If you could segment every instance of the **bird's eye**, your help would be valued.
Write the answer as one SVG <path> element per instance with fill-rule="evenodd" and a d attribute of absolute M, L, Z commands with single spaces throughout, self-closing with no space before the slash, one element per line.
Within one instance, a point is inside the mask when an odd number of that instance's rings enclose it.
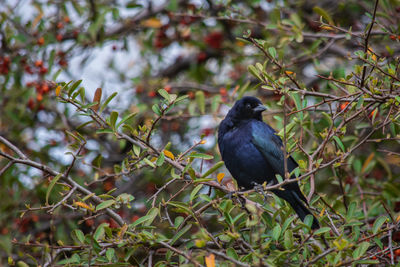
<path fill-rule="evenodd" d="M 246 104 L 246 109 L 251 109 L 251 105 L 250 104 Z"/>

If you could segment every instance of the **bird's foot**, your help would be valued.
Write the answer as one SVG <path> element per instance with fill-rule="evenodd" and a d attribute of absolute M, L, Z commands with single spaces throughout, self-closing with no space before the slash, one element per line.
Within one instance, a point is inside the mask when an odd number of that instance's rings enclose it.
<path fill-rule="evenodd" d="M 254 189 L 254 190 L 262 195 L 263 195 L 264 199 L 264 201 L 266 201 L 268 196 L 267 195 L 264 188 L 265 188 L 266 184 L 265 183 L 263 184 L 258 184 L 254 182 L 253 181 Z"/>
<path fill-rule="evenodd" d="M 233 200 L 234 197 L 241 205 L 243 209 L 244 208 L 245 202 L 245 201 L 241 195 L 237 193 L 241 192 L 239 191 L 232 191 L 228 193 L 224 196 L 227 197 L 231 200 Z"/>

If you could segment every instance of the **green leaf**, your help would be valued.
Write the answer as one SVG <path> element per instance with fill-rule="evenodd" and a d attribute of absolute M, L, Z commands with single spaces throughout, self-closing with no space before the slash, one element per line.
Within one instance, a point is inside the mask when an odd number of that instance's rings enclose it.
<path fill-rule="evenodd" d="M 97 241 L 98 241 L 98 240 L 103 238 L 105 233 L 105 229 L 103 228 L 108 227 L 109 224 L 107 223 L 103 223 L 99 225 L 96 230 L 93 236 L 93 239 Z"/>
<path fill-rule="evenodd" d="M 276 241 L 278 241 L 281 233 L 281 227 L 278 223 L 273 229 L 272 234 L 272 239 Z"/>
<path fill-rule="evenodd" d="M 164 153 L 160 153 L 159 157 L 157 158 L 156 165 L 160 167 L 161 166 L 162 166 L 165 160 L 165 157 Z"/>
<path fill-rule="evenodd" d="M 345 148 L 342 142 L 338 136 L 333 136 L 333 138 L 336 142 L 342 151 L 345 152 Z"/>
<path fill-rule="evenodd" d="M 171 240 L 170 245 L 172 245 L 179 239 L 189 230 L 190 230 L 192 226 L 193 225 L 189 224 L 187 225 L 177 233 L 175 235 Z"/>
<path fill-rule="evenodd" d="M 196 186 L 192 191 L 190 195 L 190 201 L 191 203 L 196 196 L 199 191 L 203 186 L 203 184 L 200 184 Z"/>
<path fill-rule="evenodd" d="M 156 166 L 153 162 L 146 158 L 143 159 L 143 160 L 145 163 L 153 168 L 156 168 Z"/>
<path fill-rule="evenodd" d="M 320 228 L 314 232 L 314 235 L 319 235 L 330 231 L 332 229 L 329 227 L 324 227 Z"/>
<path fill-rule="evenodd" d="M 191 158 L 199 158 L 207 160 L 210 160 L 214 158 L 212 155 L 205 154 L 203 153 L 193 152 L 188 156 Z"/>
<path fill-rule="evenodd" d="M 83 80 L 79 80 L 75 82 L 74 82 L 70 88 L 69 87 L 68 93 L 69 98 L 71 95 L 76 89 L 80 84 L 82 81 Z"/>
<path fill-rule="evenodd" d="M 101 107 L 99 111 L 100 114 L 105 108 L 106 108 L 109 103 L 109 102 L 119 93 L 115 92 L 110 96 L 108 97 Z"/>
<path fill-rule="evenodd" d="M 172 102 L 169 100 L 171 100 L 170 96 L 166 90 L 164 89 L 159 89 L 158 92 L 161 96 L 169 102 Z"/>
<path fill-rule="evenodd" d="M 123 117 L 121 121 L 117 124 L 116 128 L 117 130 L 120 126 L 121 125 L 128 120 L 137 115 L 137 113 L 131 113 Z"/>
<path fill-rule="evenodd" d="M 103 209 L 107 208 L 113 205 L 113 203 L 114 205 L 116 201 L 113 199 L 109 200 L 104 201 L 98 205 L 97 205 L 95 210 L 96 212 Z"/>
<path fill-rule="evenodd" d="M 236 249 L 234 249 L 231 247 L 227 248 L 226 251 L 227 256 L 229 256 L 229 257 L 234 259 L 237 260 L 239 259 L 238 255 L 235 250 Z"/>
<path fill-rule="evenodd" d="M 159 116 L 163 115 L 162 114 L 162 112 L 159 107 L 158 104 L 154 104 L 152 107 L 152 109 L 156 115 L 157 114 Z"/>
<path fill-rule="evenodd" d="M 329 124 L 330 125 L 334 124 L 333 123 L 331 116 L 325 112 L 320 113 L 322 114 Z"/>
<path fill-rule="evenodd" d="M 315 6 L 313 9 L 314 12 L 318 14 L 327 21 L 330 25 L 334 25 L 334 22 L 330 15 L 329 16 L 328 12 L 321 8 L 322 7 Z"/>
<path fill-rule="evenodd" d="M 268 50 L 269 53 L 273 59 L 275 59 L 277 54 L 276 49 L 273 47 L 269 47 Z"/>
<path fill-rule="evenodd" d="M 108 248 L 106 252 L 106 257 L 109 262 L 112 262 L 113 258 L 114 258 L 115 252 L 114 248 Z"/>
<path fill-rule="evenodd" d="M 58 174 L 57 176 L 52 179 L 48 187 L 46 194 L 46 205 L 49 205 L 48 200 L 51 192 L 54 186 L 57 182 L 62 176 L 62 174 Z"/>
<path fill-rule="evenodd" d="M 83 232 L 79 229 L 74 229 L 71 234 L 81 243 L 83 244 L 85 240 L 85 237 Z"/>
<path fill-rule="evenodd" d="M 383 224 L 384 223 L 389 219 L 385 216 L 380 216 L 382 217 L 377 218 L 374 223 L 372 229 L 373 234 L 376 234 L 379 230 Z"/>
<path fill-rule="evenodd" d="M 284 233 L 284 245 L 286 249 L 291 249 L 293 246 L 294 241 L 293 240 L 293 234 L 291 230 L 289 229 L 287 229 Z"/>
<path fill-rule="evenodd" d="M 197 91 L 195 95 L 196 102 L 199 109 L 202 115 L 203 114 L 205 113 L 205 96 L 203 91 Z"/>
<path fill-rule="evenodd" d="M 109 118 L 110 125 L 113 130 L 117 129 L 115 127 L 116 122 L 118 118 L 118 112 L 114 111 L 112 111 Z"/>
<path fill-rule="evenodd" d="M 255 66 L 251 65 L 248 66 L 248 71 L 255 77 L 260 80 L 263 81 L 262 77 L 261 76 Z"/>
<path fill-rule="evenodd" d="M 158 208 L 154 207 L 152 208 L 151 208 L 147 214 L 147 215 L 144 216 L 135 221 L 134 223 L 130 224 L 130 227 L 135 227 L 143 223 L 145 226 L 149 226 L 153 221 L 159 212 Z"/>
<path fill-rule="evenodd" d="M 224 165 L 224 162 L 222 161 L 220 161 L 214 165 L 207 171 L 202 175 L 202 178 L 206 178 L 207 177 L 214 172 Z"/>
<path fill-rule="evenodd" d="M 98 129 L 100 130 L 96 130 L 96 134 L 110 134 L 115 132 L 111 129 Z"/>
<path fill-rule="evenodd" d="M 365 253 L 368 249 L 370 245 L 369 242 L 362 242 L 353 252 L 353 259 L 357 259 L 364 255 Z"/>

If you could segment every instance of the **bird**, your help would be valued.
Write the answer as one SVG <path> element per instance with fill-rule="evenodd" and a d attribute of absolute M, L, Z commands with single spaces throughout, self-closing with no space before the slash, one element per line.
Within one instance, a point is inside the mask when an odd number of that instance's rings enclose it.
<path fill-rule="evenodd" d="M 245 96 L 236 102 L 219 125 L 218 134 L 218 146 L 223 160 L 228 170 L 236 181 L 239 187 L 248 190 L 253 188 L 266 182 L 270 185 L 279 183 L 276 177 L 278 173 L 281 177 L 285 177 L 285 168 L 283 146 L 282 139 L 278 136 L 273 128 L 263 121 L 262 112 L 267 109 L 258 98 L 250 96 Z M 307 215 L 313 215 L 312 229 L 318 229 L 319 225 L 318 221 L 306 206 L 309 203 L 301 191 L 297 182 L 293 182 L 284 185 L 280 188 L 271 190 L 274 194 L 288 202 L 303 222 Z M 290 174 L 298 165 L 297 162 L 289 155 L 286 165 L 287 170 Z M 297 178 L 293 174 L 290 178 Z"/>

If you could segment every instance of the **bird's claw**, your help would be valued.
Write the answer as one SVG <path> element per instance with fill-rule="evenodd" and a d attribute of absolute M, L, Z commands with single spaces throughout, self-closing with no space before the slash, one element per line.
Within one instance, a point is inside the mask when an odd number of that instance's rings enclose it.
<path fill-rule="evenodd" d="M 232 200 L 234 196 L 238 202 L 242 205 L 242 208 L 244 208 L 244 203 L 243 199 L 240 194 L 237 193 L 240 191 L 231 191 L 224 196 L 227 197 L 231 200 Z"/>
<path fill-rule="evenodd" d="M 258 184 L 254 182 L 253 181 L 254 189 L 254 190 L 262 195 L 263 195 L 264 199 L 265 202 L 267 199 L 267 195 L 264 189 L 264 185 Z"/>

